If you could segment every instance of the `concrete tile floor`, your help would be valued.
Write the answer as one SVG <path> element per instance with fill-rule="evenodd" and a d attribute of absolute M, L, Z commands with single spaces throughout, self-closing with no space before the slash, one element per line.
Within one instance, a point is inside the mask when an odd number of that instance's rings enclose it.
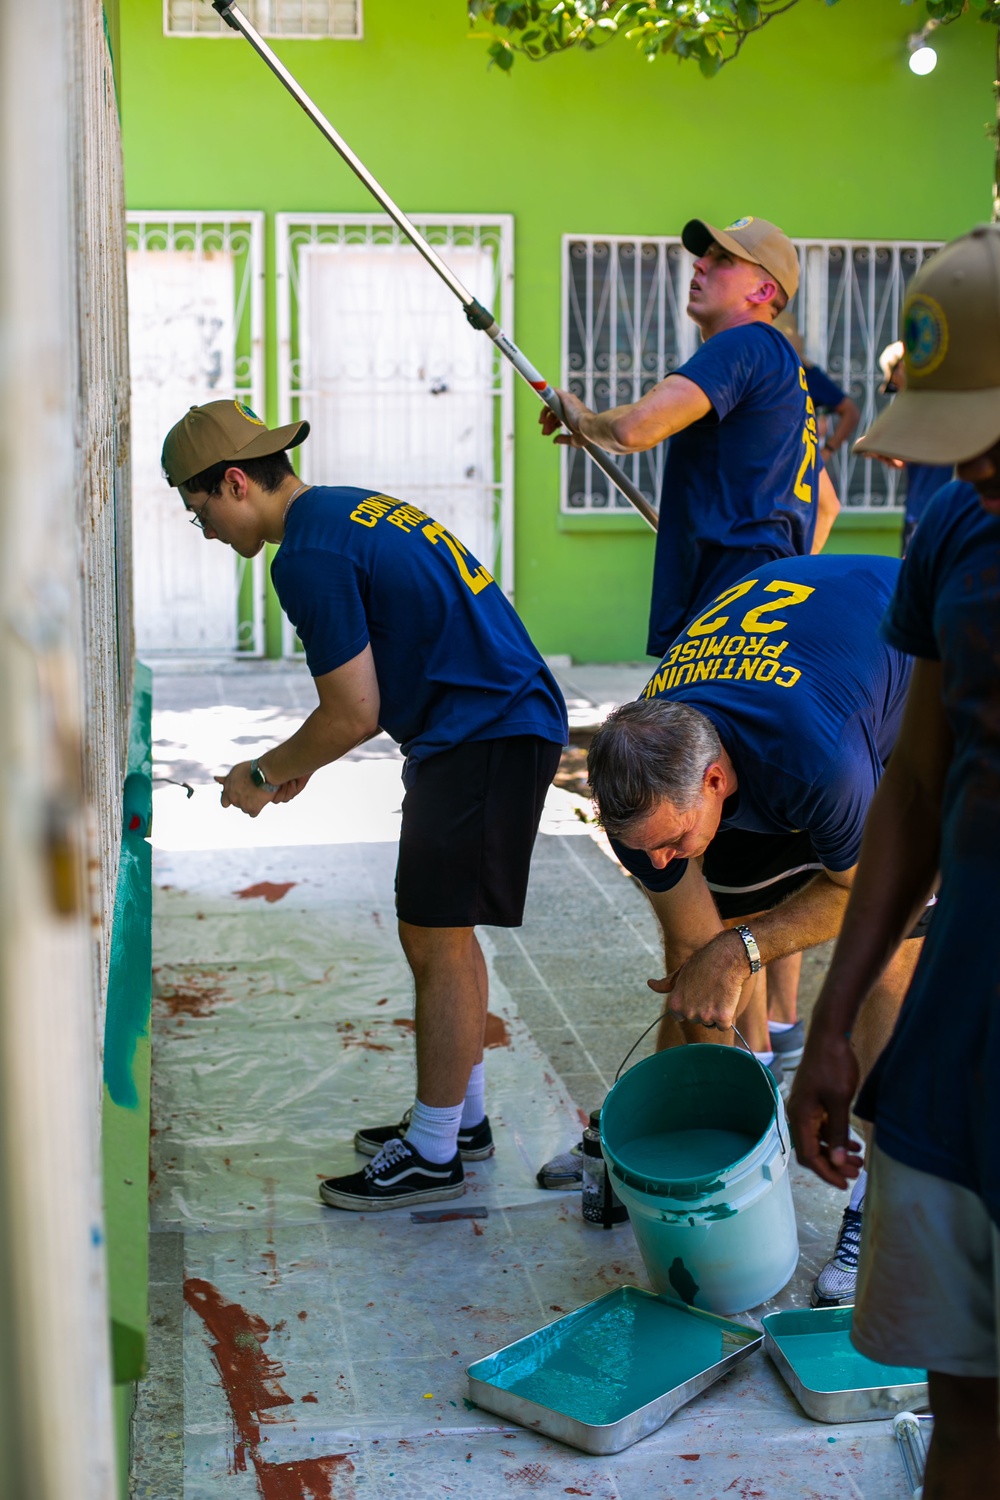
<path fill-rule="evenodd" d="M 362 748 L 341 771 L 370 789 L 371 805 L 345 810 L 342 781 L 320 772 L 312 805 L 298 821 L 218 820 L 211 772 L 284 737 L 314 701 L 304 669 L 222 664 L 206 672 L 174 662 L 156 671 L 156 774 L 195 786 L 195 799 L 163 783 L 156 789 L 157 952 L 176 990 L 226 966 L 239 975 L 218 1016 L 158 1003 L 154 1040 L 154 1091 L 178 1120 L 154 1137 L 152 1166 L 172 1188 L 152 1203 L 150 1375 L 141 1387 L 134 1428 L 133 1493 L 145 1500 L 259 1495 L 266 1500 L 345 1500 L 354 1496 L 585 1494 L 613 1497 L 859 1497 L 882 1500 L 905 1494 L 898 1454 L 885 1422 L 832 1430 L 813 1426 L 760 1354 L 675 1416 L 660 1432 L 612 1459 L 594 1460 L 466 1406 L 463 1373 L 466 1363 L 625 1282 L 647 1283 L 628 1224 L 606 1234 L 582 1223 L 575 1195 L 539 1194 L 530 1179 L 540 1145 L 518 1152 L 542 1113 L 552 1147 L 569 1143 L 574 1111 L 599 1105 L 627 1048 L 656 1010 L 645 979 L 659 970 L 655 924 L 637 887 L 590 837 L 565 794 L 553 795 L 539 840 L 523 929 L 485 932 L 496 1004 L 516 1038 L 512 1056 L 490 1053 L 491 1101 L 504 1143 L 462 1200 L 484 1218 L 414 1226 L 407 1213 L 351 1217 L 322 1210 L 312 1195 L 317 1166 L 351 1169 L 348 1123 L 364 1078 L 377 1115 L 406 1103 L 408 1064 L 353 1073 L 341 1106 L 296 1104 L 287 1142 L 267 1095 L 213 1093 L 212 1046 L 251 1079 L 307 1071 L 339 1014 L 370 1022 L 368 991 L 407 1004 L 391 947 L 392 828 L 398 825 L 398 755 L 384 737 Z M 835 1234 L 843 1203 L 792 1166 L 802 1257 L 777 1306 L 801 1305 Z M 590 723 L 645 682 L 646 665 L 560 670 L 574 723 Z M 256 1222 L 262 1179 L 254 1132 L 264 1134 L 286 1180 L 272 1195 L 269 1222 Z M 241 880 L 286 882 L 296 876 L 295 909 L 233 896 Z M 204 1188 L 206 1165 L 230 1157 L 232 1202 Z M 254 1398 L 245 1411 L 233 1406 L 234 1361 L 252 1365 Z M 825 968 L 825 953 L 808 955 L 801 990 L 807 1014 Z M 291 934 L 298 971 L 284 971 L 276 956 L 278 931 Z M 379 832 L 361 854 L 350 833 L 365 823 Z M 185 1192 L 200 1183 L 198 1214 L 185 1220 Z"/>

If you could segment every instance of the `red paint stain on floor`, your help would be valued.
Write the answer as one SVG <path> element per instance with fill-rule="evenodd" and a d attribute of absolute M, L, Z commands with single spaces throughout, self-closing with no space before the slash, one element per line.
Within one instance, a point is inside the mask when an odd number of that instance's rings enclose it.
<path fill-rule="evenodd" d="M 509 1029 L 505 1021 L 493 1013 L 488 1013 L 487 1017 L 484 1042 L 486 1048 L 506 1047 L 510 1045 L 510 1036 Z"/>
<path fill-rule="evenodd" d="M 304 1403 L 318 1404 L 318 1396 L 313 1392 L 309 1392 L 300 1398 L 301 1402 Z"/>
<path fill-rule="evenodd" d="M 280 1363 L 268 1356 L 263 1347 L 272 1330 L 262 1317 L 225 1298 L 210 1282 L 190 1277 L 184 1283 L 184 1299 L 203 1322 L 212 1341 L 211 1351 L 230 1409 L 234 1430 L 234 1472 L 246 1471 L 248 1457 L 256 1473 L 261 1500 L 353 1500 L 354 1488 L 348 1477 L 355 1471 L 348 1453 L 321 1456 L 283 1464 L 268 1464 L 261 1455 L 261 1424 L 290 1419 L 273 1416 L 275 1409 L 294 1404 L 280 1383 L 286 1374 Z M 339 1486 L 336 1498 L 333 1491 L 334 1477 L 339 1474 L 349 1481 L 347 1487 Z"/>
<path fill-rule="evenodd" d="M 260 898 L 271 904 L 283 899 L 287 894 L 298 882 L 277 883 L 267 881 L 263 881 L 232 893 L 242 900 Z"/>
<path fill-rule="evenodd" d="M 391 1023 L 396 1027 L 408 1033 L 413 1033 L 415 1029 L 415 1021 L 411 1018 L 397 1018 Z"/>

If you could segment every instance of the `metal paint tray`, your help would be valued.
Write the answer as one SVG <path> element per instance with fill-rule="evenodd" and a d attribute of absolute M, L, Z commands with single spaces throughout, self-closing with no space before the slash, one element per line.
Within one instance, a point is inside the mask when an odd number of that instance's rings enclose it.
<path fill-rule="evenodd" d="M 836 1424 L 888 1418 L 901 1411 L 927 1405 L 928 1388 L 925 1370 L 879 1364 L 862 1355 L 850 1342 L 853 1306 L 788 1310 L 763 1317 L 764 1347 L 802 1408 L 817 1421 Z"/>
<path fill-rule="evenodd" d="M 628 1284 L 469 1366 L 470 1395 L 477 1405 L 597 1456 L 617 1452 L 659 1428 L 674 1412 L 728 1372 L 760 1346 L 763 1337 L 755 1330 Z"/>

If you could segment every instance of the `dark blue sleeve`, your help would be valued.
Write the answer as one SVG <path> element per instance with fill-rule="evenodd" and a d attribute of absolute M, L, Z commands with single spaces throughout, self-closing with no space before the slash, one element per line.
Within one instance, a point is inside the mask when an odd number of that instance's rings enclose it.
<path fill-rule="evenodd" d="M 635 876 L 647 890 L 658 893 L 667 891 L 678 885 L 686 870 L 688 862 L 685 858 L 670 861 L 664 869 L 656 869 L 646 853 L 626 846 L 614 838 L 609 836 L 609 842 L 616 856 L 628 872 Z"/>
<path fill-rule="evenodd" d="M 817 779 L 802 809 L 799 824 L 808 834 L 817 855 L 824 867 L 833 872 L 850 870 L 858 862 L 866 819 L 881 771 L 873 750 L 856 725 L 857 739 L 845 736 L 836 758 Z"/>
<path fill-rule="evenodd" d="M 912 656 L 933 660 L 941 659 L 933 628 L 935 588 L 934 581 L 935 569 L 940 553 L 938 530 L 934 518 L 945 514 L 945 509 L 934 501 L 916 529 L 898 578 L 895 590 L 881 624 L 880 633 L 889 644 Z"/>
<path fill-rule="evenodd" d="M 272 579 L 283 609 L 302 640 L 310 672 L 315 678 L 324 675 L 351 660 L 361 652 L 369 642 L 369 634 L 356 566 L 339 553 L 323 550 L 302 550 L 276 558 L 272 570 Z"/>
<path fill-rule="evenodd" d="M 847 398 L 847 394 L 818 366 L 810 365 L 805 367 L 806 378 L 809 394 L 815 406 L 834 410 Z"/>
<path fill-rule="evenodd" d="M 676 372 L 699 386 L 711 402 L 720 422 L 750 391 L 760 375 L 760 360 L 766 356 L 767 347 L 754 340 L 741 336 L 745 330 L 735 329 L 717 334 L 702 344 L 693 356 Z"/>

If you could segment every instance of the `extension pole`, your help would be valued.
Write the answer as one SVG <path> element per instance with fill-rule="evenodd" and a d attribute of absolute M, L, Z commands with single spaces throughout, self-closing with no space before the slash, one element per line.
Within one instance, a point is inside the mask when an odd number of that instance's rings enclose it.
<path fill-rule="evenodd" d="M 212 0 L 213 6 L 229 27 L 241 33 L 334 148 L 432 268 L 461 302 L 471 326 L 487 334 L 501 353 L 513 366 L 560 421 L 564 421 L 561 401 L 555 390 L 499 326 L 490 310 L 482 306 L 450 269 L 376 180 L 294 78 L 232 0 Z M 584 447 L 589 455 L 655 531 L 658 523 L 657 513 L 642 493 L 602 449 L 584 439 Z"/>

